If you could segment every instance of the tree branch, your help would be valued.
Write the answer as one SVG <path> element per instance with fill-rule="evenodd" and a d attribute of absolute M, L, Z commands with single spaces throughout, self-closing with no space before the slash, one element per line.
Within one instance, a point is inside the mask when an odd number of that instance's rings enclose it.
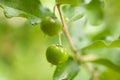
<path fill-rule="evenodd" d="M 78 52 L 73 43 L 69 33 L 67 24 L 65 23 L 64 18 L 62 14 L 62 12 L 60 8 L 60 4 L 56 4 L 60 17 L 62 24 L 63 28 L 62 26 L 62 30 L 67 39 L 69 44 L 72 51 L 75 55 L 76 59 L 77 57 L 78 62 L 80 62 L 80 63 L 85 61 L 82 60 L 82 56 L 79 54 L 78 53 Z M 92 66 L 93 65 L 88 65 L 86 62 L 85 65 L 92 74 L 91 80 L 95 79 L 96 80 L 97 80 L 98 76 L 96 70 L 95 72 Z"/>
<path fill-rule="evenodd" d="M 63 32 L 67 39 L 69 44 L 72 51 L 75 55 L 79 62 L 80 61 L 81 63 L 81 57 L 78 53 L 77 49 L 75 47 L 69 34 L 68 27 L 65 22 L 64 19 L 64 18 L 61 11 L 60 6 L 60 4 L 58 4 L 56 5 L 59 13 L 62 24 L 63 27 L 62 28 Z"/>

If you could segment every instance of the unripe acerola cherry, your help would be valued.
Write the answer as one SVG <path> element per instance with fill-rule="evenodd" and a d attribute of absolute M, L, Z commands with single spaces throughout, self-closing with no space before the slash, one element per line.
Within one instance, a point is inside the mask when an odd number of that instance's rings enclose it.
<path fill-rule="evenodd" d="M 61 45 L 52 45 L 48 47 L 46 51 L 46 57 L 48 61 L 49 62 L 55 65 L 61 64 L 67 61 L 68 57 L 68 54 L 65 48 Z"/>

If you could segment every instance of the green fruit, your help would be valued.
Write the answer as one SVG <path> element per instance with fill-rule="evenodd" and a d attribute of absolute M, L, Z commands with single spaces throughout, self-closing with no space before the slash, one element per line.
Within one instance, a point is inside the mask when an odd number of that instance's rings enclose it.
<path fill-rule="evenodd" d="M 52 45 L 48 47 L 46 51 L 46 55 L 47 61 L 55 65 L 61 64 L 67 61 L 68 57 L 68 54 L 66 50 L 65 51 L 65 47 L 64 49 L 61 45 Z"/>
<path fill-rule="evenodd" d="M 41 23 L 41 30 L 46 34 L 49 36 L 53 36 L 58 35 L 61 30 L 62 26 L 61 28 L 61 23 L 55 18 L 47 17 L 43 19 Z"/>

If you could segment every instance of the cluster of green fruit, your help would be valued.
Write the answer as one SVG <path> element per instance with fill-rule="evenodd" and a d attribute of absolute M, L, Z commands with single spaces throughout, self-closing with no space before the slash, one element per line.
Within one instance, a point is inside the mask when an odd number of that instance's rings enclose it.
<path fill-rule="evenodd" d="M 50 62 L 52 64 L 56 65 L 61 64 L 66 62 L 68 58 L 68 54 L 66 50 L 62 45 L 59 44 L 55 45 L 56 44 L 49 46 L 46 51 L 46 57 L 49 63 Z M 42 20 L 41 25 L 41 29 L 43 32 L 44 33 L 49 36 L 54 36 L 59 34 L 61 30 L 62 29 L 61 24 L 57 19 L 58 18 L 47 17 L 46 18 Z"/>

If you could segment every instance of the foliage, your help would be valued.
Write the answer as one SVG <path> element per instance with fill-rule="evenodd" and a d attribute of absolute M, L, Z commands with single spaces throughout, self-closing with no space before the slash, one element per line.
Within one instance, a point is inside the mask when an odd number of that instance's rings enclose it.
<path fill-rule="evenodd" d="M 119 24 L 120 18 L 120 0 L 69 0 L 71 1 L 65 0 L 9 0 L 0 0 L 0 7 L 2 8 L 0 11 L 0 57 L 0 65 L 1 63 L 0 69 L 1 77 L 2 72 L 6 72 L 4 76 L 8 76 L 4 79 L 7 80 L 45 80 L 52 79 L 52 74 L 54 80 L 111 80 L 119 80 L 120 72 L 120 43 L 120 22 Z M 66 47 L 69 53 L 70 57 L 65 64 L 56 65 L 56 67 L 50 68 L 49 64 L 45 58 L 45 51 L 48 45 L 54 43 L 61 44 Z M 47 38 L 43 38 L 44 33 L 41 32 L 40 28 L 42 24 L 41 22 L 47 17 L 57 17 L 57 20 L 59 20 L 63 26 L 62 32 L 59 33 L 59 41 L 57 36 L 52 36 L 54 37 L 47 36 Z M 44 75 L 49 77 L 40 78 L 39 75 L 42 75 L 42 71 Z M 60 6 L 62 13 L 60 15 L 59 7 Z M 53 30 L 50 26 L 49 30 Z M 67 37 L 65 42 L 64 37 Z M 53 72 L 54 68 L 55 70 L 54 75 Z M 54 4 L 56 6 L 50 6 Z M 17 77 L 13 77 L 14 74 Z M 42 70 L 41 73 L 38 71 Z M 63 27 L 67 26 L 67 28 Z M 86 65 L 90 64 L 90 66 Z M 84 74 L 84 76 L 80 75 Z M 73 46 L 72 44 L 73 41 Z"/>

